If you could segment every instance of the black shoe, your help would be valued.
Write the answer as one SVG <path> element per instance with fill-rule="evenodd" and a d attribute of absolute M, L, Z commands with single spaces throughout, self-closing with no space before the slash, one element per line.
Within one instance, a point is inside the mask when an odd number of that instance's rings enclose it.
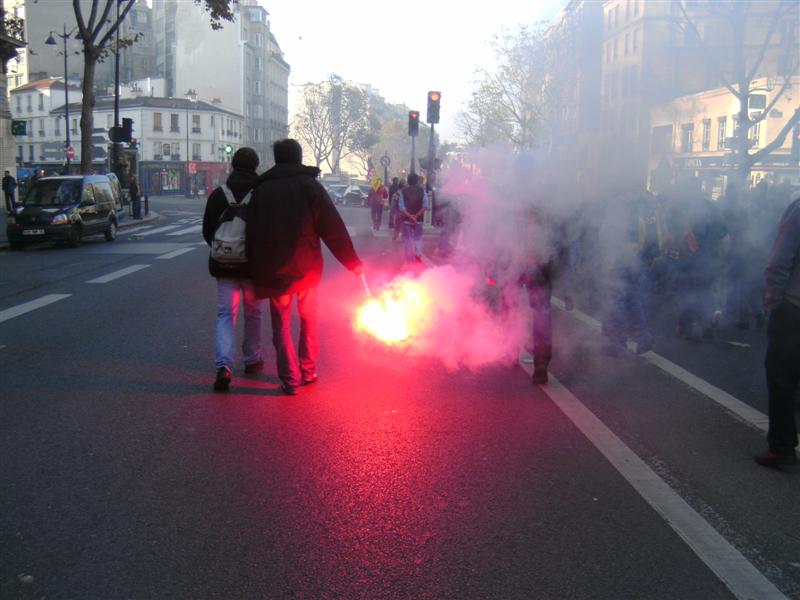
<path fill-rule="evenodd" d="M 281 389 L 284 395 L 288 395 L 292 396 L 297 395 L 297 387 L 289 385 L 289 384 L 284 383 L 281 385 Z"/>
<path fill-rule="evenodd" d="M 754 458 L 756 463 L 763 466 L 774 467 L 785 466 L 789 466 L 797 464 L 797 457 L 795 453 L 787 454 L 778 454 L 768 450 L 766 453 L 757 455 Z"/>
<path fill-rule="evenodd" d="M 259 361 L 245 365 L 244 369 L 244 373 L 249 374 L 253 374 L 258 373 L 262 371 L 264 367 L 264 360 L 259 360 Z"/>
<path fill-rule="evenodd" d="M 548 384 L 548 372 L 546 367 L 535 367 L 532 376 L 532 384 Z"/>
<path fill-rule="evenodd" d="M 303 382 L 302 380 L 302 385 L 310 385 L 315 383 L 318 381 L 318 377 L 316 373 L 315 372 L 312 376 L 308 377 L 304 377 Z"/>
<path fill-rule="evenodd" d="M 231 370 L 226 367 L 222 367 L 217 370 L 216 377 L 214 382 L 213 387 L 215 391 L 228 391 L 231 381 Z"/>

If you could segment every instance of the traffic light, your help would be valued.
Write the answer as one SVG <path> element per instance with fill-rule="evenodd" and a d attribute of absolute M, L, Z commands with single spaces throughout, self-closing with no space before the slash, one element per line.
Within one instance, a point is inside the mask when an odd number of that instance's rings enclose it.
<path fill-rule="evenodd" d="M 418 136 L 419 130 L 419 111 L 409 111 L 408 131 L 408 135 L 414 137 Z"/>
<path fill-rule="evenodd" d="M 441 92 L 437 91 L 429 91 L 427 101 L 427 114 L 426 123 L 433 124 L 439 123 L 440 117 L 440 108 Z"/>
<path fill-rule="evenodd" d="M 229 155 L 233 152 L 233 148 L 231 144 L 227 144 L 224 146 L 224 150 L 225 154 Z"/>
<path fill-rule="evenodd" d="M 133 124 L 133 119 L 129 118 L 122 118 L 122 136 L 121 141 L 130 143 L 132 138 Z"/>

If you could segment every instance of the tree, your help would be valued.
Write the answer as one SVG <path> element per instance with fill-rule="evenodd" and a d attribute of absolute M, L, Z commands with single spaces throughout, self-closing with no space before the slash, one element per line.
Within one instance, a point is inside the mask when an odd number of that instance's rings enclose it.
<path fill-rule="evenodd" d="M 729 146 L 740 185 L 746 182 L 753 166 L 782 145 L 790 131 L 800 120 L 800 104 L 795 110 L 774 139 L 751 153 L 751 130 L 767 117 L 792 84 L 792 78 L 797 75 L 800 61 L 796 37 L 782 35 L 778 41 L 778 33 L 784 23 L 789 21 L 788 31 L 796 31 L 798 20 L 798 9 L 795 0 L 782 0 L 753 2 L 746 0 L 707 0 L 692 3 L 690 12 L 682 1 L 677 3 L 680 11 L 677 22 L 688 43 L 703 50 L 709 67 L 715 71 L 724 87 L 737 99 L 739 107 L 736 126 Z M 752 112 L 750 97 L 758 89 L 753 81 L 762 76 L 767 68 L 770 75 L 777 75 L 770 101 L 757 112 Z M 766 58 L 773 62 L 768 68 L 765 63 Z M 709 32 L 719 33 L 716 39 Z"/>
<path fill-rule="evenodd" d="M 518 148 L 530 148 L 535 144 L 537 127 L 541 119 L 543 91 L 546 75 L 545 62 L 541 59 L 544 55 L 544 25 L 538 24 L 531 28 L 522 25 L 515 33 L 505 32 L 495 37 L 491 45 L 497 58 L 497 67 L 491 71 L 483 69 L 478 72 L 478 80 L 466 110 L 459 117 L 462 132 L 469 143 L 484 145 L 495 142 L 509 143 Z"/>
<path fill-rule="evenodd" d="M 83 45 L 84 67 L 82 86 L 83 99 L 80 122 L 81 136 L 81 172 L 91 171 L 92 154 L 93 112 L 96 102 L 94 89 L 96 64 L 108 53 L 109 44 L 137 0 L 92 0 L 87 20 L 84 16 L 85 12 L 81 5 L 81 0 L 72 0 L 79 35 Z M 231 7 L 234 0 L 194 0 L 195 4 L 203 8 L 210 16 L 212 29 L 222 28 L 222 21 L 232 21 L 234 16 Z"/>

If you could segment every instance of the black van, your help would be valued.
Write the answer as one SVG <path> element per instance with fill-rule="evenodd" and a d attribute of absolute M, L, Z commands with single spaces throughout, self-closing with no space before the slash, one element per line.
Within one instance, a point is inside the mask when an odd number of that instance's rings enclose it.
<path fill-rule="evenodd" d="M 27 243 L 36 243 L 44 241 L 65 241 L 74 246 L 79 246 L 84 236 L 103 233 L 107 241 L 114 241 L 117 234 L 120 202 L 107 175 L 77 175 L 40 178 L 33 184 L 21 204 L 7 219 L 7 235 L 11 249 L 20 249 Z"/>

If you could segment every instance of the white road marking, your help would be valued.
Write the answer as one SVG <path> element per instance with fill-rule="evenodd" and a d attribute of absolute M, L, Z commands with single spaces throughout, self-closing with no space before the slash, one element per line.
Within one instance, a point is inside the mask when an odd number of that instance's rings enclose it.
<path fill-rule="evenodd" d="M 85 281 L 88 283 L 104 284 L 138 271 L 149 267 L 149 264 L 134 265 L 91 280 Z"/>
<path fill-rule="evenodd" d="M 669 360 L 649 350 L 640 357 L 709 398 L 748 424 L 764 432 L 768 430 L 768 416 L 721 389 L 693 374 Z M 569 314 L 599 332 L 601 331 L 602 327 L 599 321 L 577 309 L 573 309 Z M 564 311 L 565 306 L 563 301 L 553 296 L 551 303 Z M 635 345 L 629 342 L 628 348 L 635 351 Z"/>
<path fill-rule="evenodd" d="M 165 226 L 147 231 L 138 235 L 141 237 L 147 236 L 172 230 L 181 226 L 176 224 L 177 225 L 173 225 Z"/>
<path fill-rule="evenodd" d="M 13 318 L 71 296 L 71 294 L 50 294 L 39 298 L 10 308 L 0 311 L 0 323 L 4 322 Z"/>
<path fill-rule="evenodd" d="M 201 225 L 193 225 L 193 226 L 183 229 L 177 231 L 171 232 L 166 235 L 171 236 L 175 236 L 184 235 L 192 233 L 199 233 L 203 230 Z"/>
<path fill-rule="evenodd" d="M 667 523 L 737 598 L 742 600 L 761 599 L 787 599 L 784 595 L 734 547 L 707 522 L 642 460 L 609 429 L 581 402 L 550 374 L 548 384 L 539 387 L 603 455 L 653 509 L 657 511 Z M 530 376 L 533 370 L 531 364 L 523 363 L 523 367 Z"/>
<path fill-rule="evenodd" d="M 134 233 L 152 228 L 154 226 L 152 225 L 142 225 L 144 226 L 135 227 L 128 229 L 119 230 L 119 235 L 125 234 L 129 234 Z"/>
<path fill-rule="evenodd" d="M 187 248 L 180 249 L 155 257 L 158 259 L 171 259 L 176 257 L 194 250 L 194 247 Z"/>

